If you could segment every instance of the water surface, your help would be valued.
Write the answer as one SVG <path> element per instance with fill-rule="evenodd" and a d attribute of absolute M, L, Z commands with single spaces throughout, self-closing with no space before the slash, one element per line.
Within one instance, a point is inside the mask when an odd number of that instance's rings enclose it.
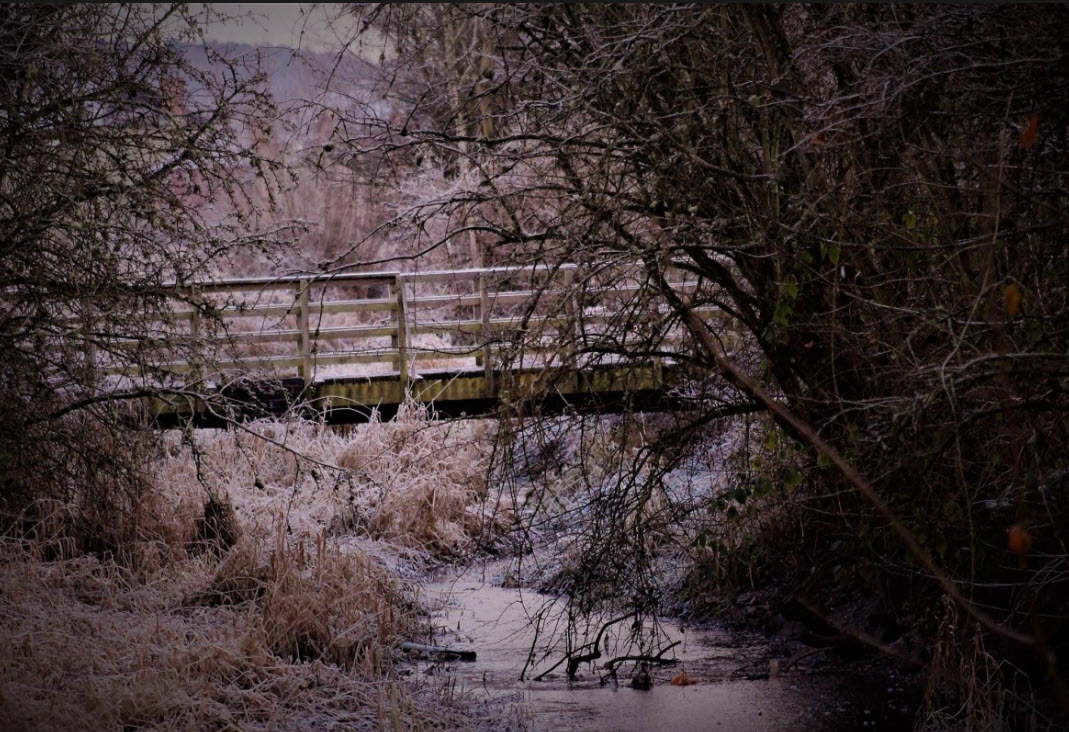
<path fill-rule="evenodd" d="M 487 571 L 469 571 L 454 579 L 436 582 L 424 587 L 425 597 L 441 607 L 435 619 L 439 629 L 435 644 L 477 651 L 477 661 L 421 665 L 421 671 L 452 681 L 456 689 L 497 704 L 522 703 L 533 729 L 648 730 L 820 730 L 830 732 L 859 729 L 901 730 L 911 728 L 914 699 L 898 679 L 860 667 L 837 667 L 823 674 L 801 669 L 778 675 L 769 675 L 771 660 L 787 663 L 764 636 L 709 627 L 682 627 L 678 622 L 664 621 L 665 643 L 680 642 L 664 656 L 678 659 L 677 665 L 653 667 L 654 688 L 640 691 L 629 686 L 633 664 L 621 664 L 618 682 L 602 681 L 606 671 L 586 663 L 573 681 L 566 678 L 563 666 L 540 682 L 531 679 L 561 658 L 563 645 L 538 640 L 537 657 L 548 656 L 520 681 L 535 635 L 531 620 L 551 599 L 531 591 L 497 587 Z M 694 684 L 675 687 L 669 681 L 683 671 Z M 620 645 L 597 662 L 628 652 Z M 550 619 L 543 629 L 552 631 L 555 627 Z"/>

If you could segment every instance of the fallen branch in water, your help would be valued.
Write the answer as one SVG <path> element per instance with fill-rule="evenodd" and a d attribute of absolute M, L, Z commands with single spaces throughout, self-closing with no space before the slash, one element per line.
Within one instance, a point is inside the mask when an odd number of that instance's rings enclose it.
<path fill-rule="evenodd" d="M 681 641 L 675 641 L 659 651 L 656 656 L 642 655 L 627 655 L 614 658 L 603 664 L 602 668 L 613 671 L 617 665 L 631 661 L 636 662 L 645 662 L 650 664 L 667 665 L 673 665 L 679 662 L 677 658 L 668 659 L 662 658 L 665 653 L 681 643 Z"/>
<path fill-rule="evenodd" d="M 537 676 L 532 680 L 540 681 L 564 662 L 568 663 L 566 672 L 569 678 L 574 678 L 576 670 L 582 663 L 599 659 L 601 655 L 601 640 L 605 632 L 613 625 L 635 616 L 637 614 L 633 612 L 612 619 L 604 623 L 592 643 L 581 648 L 594 648 L 590 653 L 575 655 L 567 655 L 551 667 Z"/>
<path fill-rule="evenodd" d="M 415 651 L 430 656 L 444 657 L 450 660 L 475 661 L 477 656 L 475 651 L 447 648 L 410 642 L 405 641 L 399 644 L 400 648 L 405 651 L 411 652 Z"/>
<path fill-rule="evenodd" d="M 780 670 L 784 673 L 787 672 L 794 666 L 806 658 L 821 653 L 825 653 L 833 649 L 830 647 L 817 647 L 799 653 L 787 661 Z"/>

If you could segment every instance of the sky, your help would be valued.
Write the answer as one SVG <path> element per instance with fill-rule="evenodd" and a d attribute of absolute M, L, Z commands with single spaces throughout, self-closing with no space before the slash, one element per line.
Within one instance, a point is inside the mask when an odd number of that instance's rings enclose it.
<path fill-rule="evenodd" d="M 314 51 L 337 51 L 342 44 L 342 40 L 327 21 L 329 15 L 338 11 L 335 3 L 321 4 L 315 8 L 312 3 L 209 3 L 212 8 L 222 14 L 235 17 L 227 22 L 212 22 L 206 29 L 205 35 L 209 40 L 241 43 L 258 46 L 283 46 Z"/>

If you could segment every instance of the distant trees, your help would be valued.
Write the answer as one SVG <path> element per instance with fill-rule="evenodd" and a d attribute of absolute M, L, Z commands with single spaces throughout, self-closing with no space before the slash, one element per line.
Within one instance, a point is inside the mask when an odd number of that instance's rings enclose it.
<path fill-rule="evenodd" d="M 272 162 L 261 157 L 257 143 L 268 135 L 273 109 L 252 58 L 227 58 L 204 44 L 199 31 L 207 13 L 179 4 L 13 4 L 0 8 L 0 281 L 0 469 L 5 481 L 0 504 L 14 511 L 23 499 L 110 481 L 132 491 L 138 466 L 122 460 L 127 447 L 114 403 L 160 386 L 151 372 L 120 382 L 103 378 L 94 367 L 103 359 L 113 364 L 145 363 L 151 353 L 181 351 L 190 334 L 167 324 L 173 292 L 166 285 L 199 277 L 237 250 L 255 241 L 242 223 L 254 203 L 241 189 L 255 178 L 272 175 Z"/>
<path fill-rule="evenodd" d="M 452 192 L 415 202 L 405 225 L 416 235 L 447 227 L 429 246 L 471 233 L 494 261 L 577 262 L 579 287 L 613 279 L 611 265 L 640 265 L 641 288 L 598 340 L 575 343 L 574 354 L 673 358 L 693 366 L 721 397 L 685 416 L 688 424 L 705 423 L 724 411 L 723 398 L 744 410 L 753 390 L 725 370 L 689 313 L 695 307 L 714 305 L 725 315 L 706 333 L 714 338 L 744 333 L 749 347 L 736 350 L 734 360 L 869 477 L 882 501 L 971 602 L 990 606 L 1009 627 L 1034 628 L 1069 611 L 1065 581 L 1069 428 L 1069 259 L 1066 255 L 1069 118 L 1065 8 L 862 5 L 839 6 L 591 5 L 356 6 L 366 23 L 388 39 L 383 81 L 409 107 L 389 118 L 369 114 L 348 152 L 383 155 L 403 174 L 431 159 L 456 181 Z M 775 500 L 795 517 L 779 532 L 789 558 L 755 550 L 745 569 L 808 592 L 835 586 L 865 587 L 899 603 L 930 579 L 877 512 L 781 418 L 789 442 L 775 467 L 740 469 L 731 496 Z M 586 580 L 632 590 L 649 536 L 624 520 L 620 506 L 646 506 L 668 464 L 607 494 L 598 486 L 589 512 L 616 528 L 585 533 L 585 556 L 627 556 L 626 562 L 585 565 Z M 649 449 L 671 457 L 700 431 L 682 428 Z M 1036 542 L 1018 558 L 1005 545 L 1010 526 Z M 670 267 L 700 279 L 695 291 L 672 290 Z M 1067 641 L 1053 625 L 1033 638 L 1040 645 Z M 696 336 L 674 345 L 664 336 L 681 323 Z M 737 510 L 739 501 L 713 497 L 709 511 Z"/>

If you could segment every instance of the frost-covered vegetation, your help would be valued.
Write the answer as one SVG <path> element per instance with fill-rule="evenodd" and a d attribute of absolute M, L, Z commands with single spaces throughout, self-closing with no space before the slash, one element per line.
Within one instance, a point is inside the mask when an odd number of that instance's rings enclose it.
<path fill-rule="evenodd" d="M 487 424 L 471 422 L 455 425 L 432 422 L 420 413 L 340 431 L 313 424 L 253 423 L 246 430 L 175 433 L 142 453 L 145 470 L 137 497 L 101 496 L 90 506 L 85 496 L 31 504 L 0 540 L 0 714 L 9 728 L 35 729 L 148 727 L 156 729 L 255 728 L 411 728 L 467 725 L 464 706 L 429 683 L 410 683 L 397 676 L 398 642 L 427 637 L 429 619 L 414 583 L 429 567 L 458 556 L 492 533 L 501 514 L 486 513 Z"/>

